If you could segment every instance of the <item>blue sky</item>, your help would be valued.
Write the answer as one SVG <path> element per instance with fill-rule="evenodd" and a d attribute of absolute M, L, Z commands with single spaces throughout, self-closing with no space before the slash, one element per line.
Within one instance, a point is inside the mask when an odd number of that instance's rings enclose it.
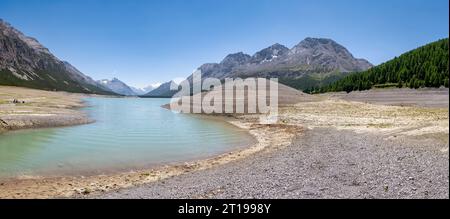
<path fill-rule="evenodd" d="M 221 61 L 227 54 L 241 51 L 252 54 L 276 42 L 291 47 L 307 37 L 322 37 L 331 38 L 348 48 L 356 57 L 365 58 L 375 64 L 379 64 L 407 51 L 449 35 L 448 0 L 261 0 L 88 0 L 0 0 L 0 17 L 28 35 L 35 37 L 61 59 L 69 61 L 83 72 L 97 79 L 117 77 L 131 85 L 141 87 L 154 83 L 168 81 L 174 78 L 186 76 L 203 63 Z"/>

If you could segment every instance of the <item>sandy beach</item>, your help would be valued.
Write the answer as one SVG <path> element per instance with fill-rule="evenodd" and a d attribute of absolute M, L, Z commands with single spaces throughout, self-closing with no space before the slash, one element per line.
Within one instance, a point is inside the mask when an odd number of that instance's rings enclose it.
<path fill-rule="evenodd" d="M 377 105 L 359 102 L 331 95 L 308 98 L 296 104 L 281 106 L 279 125 L 258 125 L 258 116 L 244 115 L 238 116 L 218 117 L 248 131 L 259 141 L 245 149 L 224 154 L 213 158 L 176 165 L 156 167 L 148 170 L 139 170 L 122 173 L 84 177 L 30 178 L 4 180 L 0 182 L 0 198 L 448 198 L 449 146 L 448 138 L 449 134 L 448 108 L 430 107 L 420 101 L 415 105 L 405 106 L 401 104 Z M 73 112 L 72 104 L 60 111 Z M 81 104 L 79 97 L 75 95 L 73 103 Z M 434 95 L 448 95 L 448 88 L 446 92 Z"/>

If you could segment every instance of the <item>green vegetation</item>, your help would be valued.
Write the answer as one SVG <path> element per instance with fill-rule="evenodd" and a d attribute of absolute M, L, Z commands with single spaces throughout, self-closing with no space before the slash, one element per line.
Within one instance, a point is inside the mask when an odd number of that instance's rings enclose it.
<path fill-rule="evenodd" d="M 390 88 L 399 87 L 398 83 L 387 83 L 385 84 L 380 84 L 374 85 L 374 88 Z"/>
<path fill-rule="evenodd" d="M 449 86 L 449 39 L 447 38 L 424 46 L 404 54 L 376 67 L 364 72 L 354 73 L 327 86 L 318 86 L 304 91 L 310 93 L 338 92 L 343 91 L 349 92 L 359 90 L 367 90 L 373 88 L 395 87 L 407 87 L 412 88 Z"/>

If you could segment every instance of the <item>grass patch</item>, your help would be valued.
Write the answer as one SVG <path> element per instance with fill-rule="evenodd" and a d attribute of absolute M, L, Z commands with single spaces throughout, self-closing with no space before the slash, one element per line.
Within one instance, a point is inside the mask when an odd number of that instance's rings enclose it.
<path fill-rule="evenodd" d="M 380 84 L 374 85 L 374 88 L 393 88 L 398 87 L 398 83 L 387 83 L 385 84 Z"/>
<path fill-rule="evenodd" d="M 385 128 L 389 128 L 393 127 L 393 124 L 385 123 L 381 123 L 379 124 L 368 124 L 367 127 L 370 128 L 381 128 L 381 129 Z"/>

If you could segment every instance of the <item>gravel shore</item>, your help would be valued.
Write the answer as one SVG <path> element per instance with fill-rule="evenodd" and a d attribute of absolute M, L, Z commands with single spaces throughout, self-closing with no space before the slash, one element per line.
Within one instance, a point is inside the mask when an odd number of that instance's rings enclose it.
<path fill-rule="evenodd" d="M 386 136 L 373 134 L 356 134 L 351 131 L 341 131 L 331 128 L 317 128 L 307 131 L 296 139 L 292 144 L 284 148 L 268 152 L 261 152 L 248 158 L 210 169 L 186 174 L 137 187 L 110 192 L 93 198 L 274 198 L 411 198 L 449 198 L 449 160 L 448 141 L 442 140 L 401 137 L 386 139 Z"/>

